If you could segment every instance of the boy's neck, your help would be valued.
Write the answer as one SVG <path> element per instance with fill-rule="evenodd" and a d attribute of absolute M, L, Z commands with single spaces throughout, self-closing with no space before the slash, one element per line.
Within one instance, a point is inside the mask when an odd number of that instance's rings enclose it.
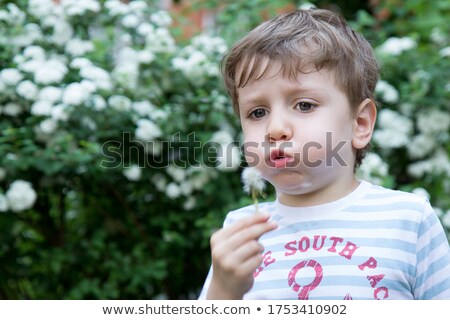
<path fill-rule="evenodd" d="M 345 181 L 341 180 L 337 183 L 332 185 L 327 185 L 320 189 L 310 192 L 303 194 L 284 194 L 286 193 L 277 194 L 278 201 L 282 204 L 287 206 L 296 207 L 300 207 L 315 206 L 324 204 L 339 200 L 350 194 L 352 192 L 359 186 L 360 182 L 353 176 L 351 178 Z"/>

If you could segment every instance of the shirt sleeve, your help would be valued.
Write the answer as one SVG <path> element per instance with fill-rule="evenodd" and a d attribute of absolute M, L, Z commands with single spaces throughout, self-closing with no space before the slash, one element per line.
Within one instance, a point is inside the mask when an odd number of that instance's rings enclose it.
<path fill-rule="evenodd" d="M 203 287 L 198 298 L 198 300 L 206 300 L 206 295 L 208 291 L 211 280 L 212 274 L 212 266 L 211 266 L 206 279 L 204 283 Z"/>
<path fill-rule="evenodd" d="M 449 243 L 442 226 L 437 216 L 427 200 L 425 207 L 423 218 L 418 233 L 417 248 L 416 279 L 415 277 L 414 295 L 415 299 L 426 300 L 435 299 L 446 300 L 450 300 L 450 252 Z"/>

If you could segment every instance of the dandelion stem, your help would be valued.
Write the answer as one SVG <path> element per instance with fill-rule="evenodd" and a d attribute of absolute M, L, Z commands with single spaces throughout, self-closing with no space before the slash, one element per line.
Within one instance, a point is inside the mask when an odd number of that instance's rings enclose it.
<path fill-rule="evenodd" d="M 258 197 L 258 191 L 254 189 L 252 191 L 252 197 L 255 208 L 255 213 L 259 213 L 258 202 L 257 195 Z"/>

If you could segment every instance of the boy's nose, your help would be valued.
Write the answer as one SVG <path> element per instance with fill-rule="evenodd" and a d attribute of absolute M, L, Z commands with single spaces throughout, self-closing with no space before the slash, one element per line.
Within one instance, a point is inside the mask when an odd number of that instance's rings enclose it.
<path fill-rule="evenodd" d="M 292 132 L 291 127 L 288 122 L 289 121 L 285 121 L 282 117 L 278 116 L 272 116 L 269 122 L 267 130 L 267 137 L 270 142 L 279 141 L 285 141 L 290 140 L 292 136 Z"/>

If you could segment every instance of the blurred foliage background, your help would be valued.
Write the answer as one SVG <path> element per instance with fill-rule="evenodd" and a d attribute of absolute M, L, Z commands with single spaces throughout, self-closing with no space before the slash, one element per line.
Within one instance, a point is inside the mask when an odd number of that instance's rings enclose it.
<path fill-rule="evenodd" d="M 209 237 L 220 226 L 227 211 L 251 203 L 241 186 L 240 171 L 245 164 L 241 162 L 239 125 L 220 80 L 219 61 L 228 47 L 253 27 L 278 13 L 312 5 L 341 12 L 373 44 L 382 69 L 377 94 L 380 112 L 372 150 L 358 173 L 362 178 L 390 187 L 424 194 L 429 198 L 447 231 L 450 227 L 450 47 L 450 3 L 445 0 L 428 1 L 424 0 L 316 1 L 273 1 L 259 0 L 237 1 L 199 0 L 174 2 L 172 7 L 163 7 L 162 1 L 76 0 L 0 0 L 0 299 L 196 299 L 210 266 Z M 207 27 L 195 28 L 190 17 L 200 12 L 209 14 Z"/>

